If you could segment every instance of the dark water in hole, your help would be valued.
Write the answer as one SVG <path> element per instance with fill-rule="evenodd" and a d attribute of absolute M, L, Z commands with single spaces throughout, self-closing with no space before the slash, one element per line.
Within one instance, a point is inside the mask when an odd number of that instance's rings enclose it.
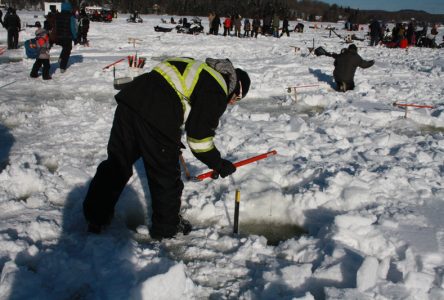
<path fill-rule="evenodd" d="M 291 238 L 297 238 L 303 235 L 309 233 L 304 228 L 294 224 L 281 224 L 259 223 L 240 223 L 239 228 L 239 235 L 255 235 L 264 236 L 267 240 L 267 244 L 275 246 L 281 242 L 287 240 Z"/>
<path fill-rule="evenodd" d="M 4 64 L 11 63 L 20 62 L 24 59 L 21 57 L 14 57 L 0 56 L 0 64 Z"/>
<path fill-rule="evenodd" d="M 270 115 L 275 117 L 285 113 L 286 114 L 294 114 L 299 115 L 302 117 L 312 117 L 320 114 L 324 112 L 325 108 L 324 106 L 312 106 L 301 103 L 295 102 L 288 103 L 285 97 L 274 97 L 269 98 L 252 98 L 252 101 L 239 102 L 239 106 L 253 113 L 269 113 Z"/>
<path fill-rule="evenodd" d="M 413 127 L 399 128 L 395 128 L 395 132 L 398 134 L 407 136 L 408 137 L 415 137 L 417 136 L 431 134 L 431 135 L 435 134 L 444 133 L 444 127 L 437 127 L 429 125 L 423 125 L 421 126 Z"/>
<path fill-rule="evenodd" d="M 421 128 L 420 129 L 423 134 L 432 133 L 444 133 L 444 127 L 438 127 L 427 125 L 425 126 L 421 126 Z"/>

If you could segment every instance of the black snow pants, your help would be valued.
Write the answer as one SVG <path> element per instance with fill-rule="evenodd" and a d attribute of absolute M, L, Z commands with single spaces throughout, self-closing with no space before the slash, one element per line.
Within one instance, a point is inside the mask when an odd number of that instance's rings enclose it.
<path fill-rule="evenodd" d="M 38 72 L 42 65 L 43 65 L 42 73 L 42 77 L 45 79 L 50 79 L 50 73 L 49 75 L 50 69 L 50 60 L 48 59 L 36 59 L 36 60 L 32 68 L 30 75 L 32 77 L 38 77 Z"/>
<path fill-rule="evenodd" d="M 68 63 L 70 56 L 72 48 L 72 40 L 70 39 L 61 39 L 63 40 L 59 40 L 57 44 L 61 46 L 62 48 L 62 50 L 59 57 L 59 64 L 60 69 L 65 70 L 67 69 Z"/>
<path fill-rule="evenodd" d="M 111 221 L 114 213 L 114 208 L 123 189 L 132 175 L 133 164 L 142 156 L 148 180 L 152 203 L 152 224 L 151 233 L 165 237 L 174 236 L 177 232 L 181 202 L 181 196 L 184 185 L 181 179 L 179 160 L 180 148 L 164 142 L 164 138 L 154 128 L 128 107 L 123 104 L 119 104 L 116 110 L 107 150 L 108 158 L 99 165 L 96 173 L 90 184 L 89 189 L 83 204 L 85 218 L 89 222 L 104 226 Z"/>
<path fill-rule="evenodd" d="M 336 90 L 341 92 L 345 92 L 349 90 L 353 90 L 355 86 L 354 81 L 345 81 L 337 80 L 336 78 Z"/>
<path fill-rule="evenodd" d="M 7 31 L 7 37 L 8 49 L 18 49 L 18 43 L 19 33 L 19 29 L 15 27 L 13 28 L 9 28 Z"/>

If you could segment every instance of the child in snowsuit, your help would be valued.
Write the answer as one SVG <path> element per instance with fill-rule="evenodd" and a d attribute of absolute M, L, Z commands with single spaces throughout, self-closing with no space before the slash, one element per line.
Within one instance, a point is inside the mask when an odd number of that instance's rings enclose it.
<path fill-rule="evenodd" d="M 43 64 L 42 75 L 42 79 L 47 80 L 52 79 L 49 73 L 50 69 L 50 58 L 49 51 L 50 47 L 49 40 L 49 36 L 47 30 L 42 28 L 40 22 L 36 22 L 37 29 L 35 33 L 37 42 L 39 49 L 39 55 L 36 59 L 31 71 L 30 75 L 33 79 L 38 77 L 38 72 Z"/>

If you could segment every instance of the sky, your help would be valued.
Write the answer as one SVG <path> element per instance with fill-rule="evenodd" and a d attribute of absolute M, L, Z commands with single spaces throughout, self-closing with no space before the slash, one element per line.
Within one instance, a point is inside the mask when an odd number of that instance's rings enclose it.
<path fill-rule="evenodd" d="M 424 0 L 420 1 L 416 0 L 375 0 L 371 1 L 365 0 L 324 0 L 322 1 L 331 4 L 337 3 L 335 4 L 342 6 L 348 6 L 352 8 L 367 9 L 377 9 L 391 11 L 395 11 L 404 9 L 408 9 L 423 10 L 430 13 L 437 14 L 444 14 L 444 0 Z"/>

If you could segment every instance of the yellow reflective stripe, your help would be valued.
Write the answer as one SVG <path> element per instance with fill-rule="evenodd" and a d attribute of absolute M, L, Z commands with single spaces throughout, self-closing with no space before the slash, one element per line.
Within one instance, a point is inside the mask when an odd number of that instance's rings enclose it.
<path fill-rule="evenodd" d="M 194 62 L 189 64 L 188 65 L 183 76 L 187 90 L 187 97 L 191 97 L 192 92 L 193 92 L 199 78 L 199 75 L 205 65 L 201 62 Z"/>
<path fill-rule="evenodd" d="M 184 113 L 184 123 L 187 119 L 191 109 L 190 102 L 190 98 L 198 81 L 200 73 L 204 69 L 218 82 L 226 94 L 228 93 L 227 85 L 222 75 L 210 67 L 205 63 L 191 59 L 183 58 L 171 58 L 159 64 L 152 69 L 160 74 L 161 74 L 176 92 L 180 99 Z M 170 63 L 176 61 L 187 63 L 183 76 L 175 66 Z"/>
<path fill-rule="evenodd" d="M 168 82 L 179 95 L 180 99 L 181 98 L 185 95 L 184 92 L 183 84 L 181 78 L 182 77 L 179 71 L 175 67 L 170 64 L 166 62 L 161 64 L 160 64 L 155 67 L 154 70 L 160 73 Z"/>
<path fill-rule="evenodd" d="M 226 83 L 225 80 L 221 74 L 210 67 L 206 64 L 205 63 L 204 68 L 209 74 L 213 76 L 222 88 L 224 91 L 227 96 L 228 94 L 228 88 Z"/>
<path fill-rule="evenodd" d="M 177 88 L 181 87 L 180 88 L 179 92 L 184 96 L 186 97 L 188 102 L 194 88 L 189 88 L 191 87 L 187 80 L 190 72 L 190 66 L 191 66 L 195 65 L 195 61 L 191 59 L 181 58 L 172 58 L 174 59 L 169 59 L 163 63 L 169 67 L 169 68 L 173 69 L 177 76 L 177 82 L 175 82 L 176 89 Z M 174 61 L 178 61 L 187 63 L 187 67 L 186 68 L 183 75 L 182 75 L 174 65 L 173 65 L 169 63 Z M 192 80 L 196 75 L 194 72 L 189 75 L 193 76 Z"/>
<path fill-rule="evenodd" d="M 187 137 L 187 142 L 193 152 L 198 153 L 207 152 L 213 149 L 215 146 L 214 147 L 213 137 L 208 137 L 200 140 L 189 137 Z"/>
<path fill-rule="evenodd" d="M 176 68 L 168 64 L 159 64 L 152 70 L 154 70 L 161 74 L 169 84 L 170 84 L 177 94 L 181 102 L 184 113 L 184 121 L 186 121 L 189 115 L 191 108 L 191 107 L 188 101 L 189 101 L 185 96 L 177 87 L 177 86 L 182 87 L 181 81 L 179 77 L 180 75 Z"/>

